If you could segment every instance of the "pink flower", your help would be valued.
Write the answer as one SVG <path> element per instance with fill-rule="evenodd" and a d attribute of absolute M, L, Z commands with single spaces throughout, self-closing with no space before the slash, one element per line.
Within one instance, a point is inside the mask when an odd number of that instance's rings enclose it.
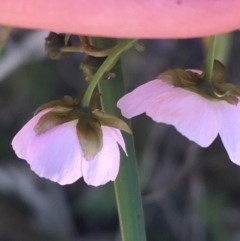
<path fill-rule="evenodd" d="M 203 147 L 209 146 L 219 134 L 231 160 L 240 166 L 240 105 L 235 103 L 236 97 L 226 97 L 226 101 L 212 98 L 209 96 L 206 98 L 199 94 L 182 88 L 173 86 L 160 79 L 156 79 L 137 88 L 123 97 L 118 101 L 117 105 L 121 110 L 124 117 L 131 118 L 145 112 L 150 117 L 157 122 L 173 125 L 181 134 Z M 233 93 L 233 85 L 226 84 L 227 87 L 230 87 Z M 224 90 L 225 86 L 223 85 L 219 85 L 219 89 Z M 229 103 L 233 100 L 231 104 Z"/>
<path fill-rule="evenodd" d="M 126 38 L 186 38 L 213 35 L 240 29 L 240 16 L 239 12 L 240 6 L 240 1 L 234 0 L 214 0 L 216 1 L 202 0 L 135 0 L 131 1 L 127 0 L 62 0 L 52 0 L 48 1 L 38 0 L 34 0 L 34 4 L 29 0 L 9 0 L 5 1 L 1 1 L 0 25 L 4 25 L 37 29 L 42 29 L 93 36 L 102 36 Z"/>
<path fill-rule="evenodd" d="M 37 135 L 34 129 L 42 116 L 52 110 L 50 108 L 42 111 L 35 116 L 17 133 L 12 142 L 13 148 L 19 158 L 27 160 L 34 172 L 41 177 L 46 178 L 63 185 L 72 183 L 82 177 L 87 184 L 96 186 L 104 184 L 111 180 L 115 180 L 119 169 L 120 155 L 118 143 L 126 153 L 125 144 L 120 131 L 118 129 L 106 126 L 101 126 L 103 136 L 102 137 L 103 147 L 91 160 L 87 160 L 84 156 L 77 134 L 76 127 L 78 120 L 74 120 L 55 126 L 51 128 L 41 135 Z"/>

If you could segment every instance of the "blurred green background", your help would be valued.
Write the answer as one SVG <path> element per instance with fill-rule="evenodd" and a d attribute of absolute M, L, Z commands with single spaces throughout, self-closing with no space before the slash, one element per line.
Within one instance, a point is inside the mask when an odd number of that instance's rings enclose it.
<path fill-rule="evenodd" d="M 18 131 L 31 117 L 36 108 L 44 103 L 61 97 L 65 95 L 75 96 L 86 89 L 87 84 L 79 67 L 84 55 L 80 54 L 73 54 L 70 58 L 61 60 L 49 60 L 44 49 L 44 43 L 48 33 L 43 31 L 29 31 L 21 29 L 13 29 L 0 55 L 0 241 L 121 241 L 113 184 L 111 183 L 97 188 L 89 186 L 81 179 L 71 185 L 62 186 L 37 176 L 31 171 L 29 165 L 24 161 L 17 158 L 11 147 L 11 140 Z M 141 184 L 148 241 L 240 241 L 240 167 L 230 161 L 219 137 L 214 142 L 210 147 L 204 149 L 199 147 L 178 133 L 174 127 L 156 123 L 146 116 L 142 115 L 132 118 L 132 125 L 137 153 L 140 179 Z M 122 55 L 122 64 L 128 92 L 146 82 L 153 79 L 159 74 L 168 68 L 201 69 L 204 63 L 206 54 L 206 43 L 203 39 L 169 40 L 143 40 L 147 47 L 146 52 L 140 53 L 132 49 Z M 226 80 L 240 86 L 240 33 L 236 32 L 228 35 L 221 36 L 217 48 L 216 58 L 224 62 L 228 70 Z"/>

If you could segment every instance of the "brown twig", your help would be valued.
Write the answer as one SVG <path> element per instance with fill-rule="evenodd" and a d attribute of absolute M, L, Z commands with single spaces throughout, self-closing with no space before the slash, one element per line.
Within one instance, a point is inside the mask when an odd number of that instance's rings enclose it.
<path fill-rule="evenodd" d="M 79 36 L 81 43 L 81 45 L 79 46 L 65 46 L 61 48 L 61 51 L 64 52 L 83 52 L 91 56 L 98 57 L 105 57 L 107 56 L 115 49 L 116 45 L 110 47 L 104 48 L 99 48 L 91 46 L 89 42 L 88 37 L 84 36 Z"/>

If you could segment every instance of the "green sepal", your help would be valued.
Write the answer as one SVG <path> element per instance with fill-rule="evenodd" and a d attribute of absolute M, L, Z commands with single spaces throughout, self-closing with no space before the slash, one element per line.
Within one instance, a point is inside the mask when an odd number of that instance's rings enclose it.
<path fill-rule="evenodd" d="M 224 78 L 226 74 L 226 69 L 224 65 L 218 60 L 214 60 L 213 71 L 212 76 L 212 80 L 210 83 L 205 81 L 204 77 L 205 75 L 205 67 L 201 74 L 186 70 L 178 69 L 171 69 L 167 70 L 159 75 L 158 78 L 167 83 L 175 87 L 179 87 L 196 93 L 200 95 L 205 98 L 212 100 L 213 99 L 226 101 L 230 104 L 236 105 L 238 102 L 238 98 L 236 98 L 240 96 L 240 88 L 232 84 L 224 82 Z"/>
<path fill-rule="evenodd" d="M 175 87 L 180 87 L 184 88 L 187 87 L 194 86 L 202 80 L 201 75 L 198 74 L 193 72 L 181 69 L 169 69 L 159 75 L 157 78 L 162 80 Z"/>
<path fill-rule="evenodd" d="M 77 131 L 78 138 L 86 160 L 90 160 L 94 158 L 101 150 L 103 145 L 103 140 L 102 135 L 103 137 L 101 126 L 98 120 L 92 116 L 90 110 L 85 110 L 87 111 L 82 111 L 80 112 L 78 122 L 76 127 Z"/>
<path fill-rule="evenodd" d="M 62 107 L 56 107 L 42 116 L 41 117 L 36 125 L 35 124 L 34 130 L 37 136 L 43 134 L 54 127 L 60 125 L 74 120 L 78 118 L 78 116 L 75 112 L 70 109 L 69 109 Z"/>
<path fill-rule="evenodd" d="M 43 110 L 50 108 L 53 108 L 59 106 L 70 108 L 72 108 L 76 105 L 73 99 L 71 98 L 73 97 L 68 96 L 64 96 L 63 98 L 56 100 L 48 102 L 44 104 L 37 108 L 38 109 L 34 112 L 34 116 L 36 115 Z"/>
<path fill-rule="evenodd" d="M 111 127 L 116 128 L 120 130 L 122 130 L 130 134 L 132 134 L 132 132 L 129 126 L 122 120 L 121 119 L 107 113 L 97 109 L 93 111 L 92 110 L 92 114 L 98 119 L 101 124 L 101 125 Z"/>

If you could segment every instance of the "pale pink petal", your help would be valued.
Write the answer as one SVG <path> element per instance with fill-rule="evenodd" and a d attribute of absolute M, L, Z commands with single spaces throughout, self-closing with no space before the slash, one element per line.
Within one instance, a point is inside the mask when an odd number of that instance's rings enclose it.
<path fill-rule="evenodd" d="M 219 133 L 223 143 L 230 158 L 232 162 L 237 163 L 235 164 L 240 165 L 240 106 L 239 102 L 237 106 L 231 105 L 226 102 L 222 102 L 225 103 L 221 105 L 222 118 L 222 122 Z"/>
<path fill-rule="evenodd" d="M 102 150 L 98 153 L 94 159 L 89 161 L 83 161 L 82 163 L 82 167 L 83 177 L 86 183 L 90 185 L 97 186 L 102 185 L 110 181 L 114 181 L 116 178 L 119 170 L 120 156 L 119 147 L 117 143 L 112 137 L 112 135 L 109 135 L 108 131 L 105 131 L 105 128 L 110 128 L 108 127 L 102 127 L 103 129 L 103 146 Z"/>
<path fill-rule="evenodd" d="M 21 130 L 17 133 L 13 139 L 12 144 L 14 150 L 16 154 L 19 158 L 26 159 L 27 155 L 27 149 L 32 140 L 36 138 L 36 136 L 34 130 L 35 125 L 37 124 L 42 115 L 43 115 L 51 110 L 52 109 L 48 109 L 44 110 L 40 113 L 28 121 L 28 123 L 23 126 Z"/>
<path fill-rule="evenodd" d="M 2 0 L 1 4 L 0 25 L 6 25 L 30 28 L 44 29 L 86 35 L 96 36 L 149 38 L 185 38 L 201 36 L 207 36 L 239 29 L 240 27 L 240 16 L 239 12 L 240 6 L 240 1 L 236 0 L 129 0 L 52 0 L 48 1 L 38 0 Z"/>
<path fill-rule="evenodd" d="M 175 88 L 171 91 L 163 94 L 151 103 L 150 104 L 146 112 L 147 115 L 157 122 L 173 125 L 180 133 L 201 146 L 206 147 L 210 145 L 216 137 L 218 133 L 220 126 L 220 116 L 214 102 L 212 102 L 192 92 L 179 88 Z"/>
<path fill-rule="evenodd" d="M 173 87 L 166 83 L 158 79 L 157 79 L 150 81 L 140 86 L 131 92 L 127 94 L 120 99 L 117 104 L 118 108 L 120 108 L 123 116 L 127 118 L 131 118 L 137 115 L 141 114 L 145 112 L 147 107 L 149 104 L 151 102 L 161 94 L 173 88 Z"/>
<path fill-rule="evenodd" d="M 127 156 L 126 145 L 125 147 L 125 142 L 122 135 L 120 130 L 115 128 L 111 128 L 106 126 L 102 126 L 103 131 L 107 133 L 108 133 L 108 135 L 112 137 L 113 141 L 114 140 L 121 146 Z"/>
<path fill-rule="evenodd" d="M 76 122 L 74 121 L 63 124 L 55 127 L 40 136 L 36 136 L 33 127 L 44 112 L 41 112 L 30 120 L 18 133 L 14 138 L 12 144 L 14 150 L 19 157 L 26 160 L 30 165 L 32 170 L 41 177 L 43 177 L 59 183 L 63 185 L 73 183 L 82 176 L 81 165 L 82 157 L 82 153 L 76 133 Z"/>

